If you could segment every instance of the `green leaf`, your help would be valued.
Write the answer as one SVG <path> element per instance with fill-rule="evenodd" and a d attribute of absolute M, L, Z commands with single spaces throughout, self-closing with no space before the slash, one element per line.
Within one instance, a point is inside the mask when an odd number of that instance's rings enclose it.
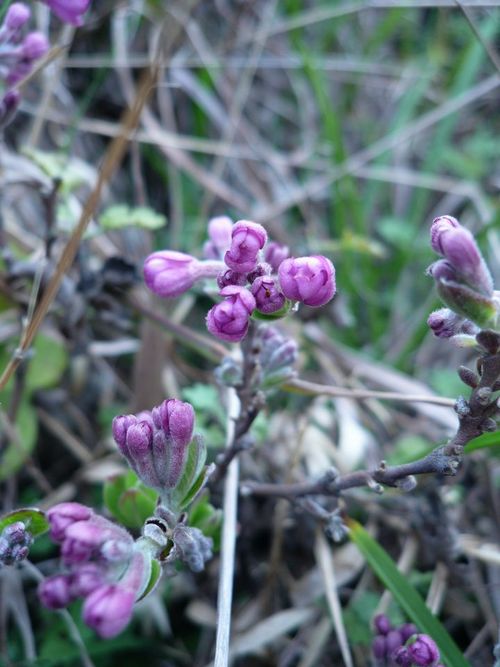
<path fill-rule="evenodd" d="M 129 227 L 139 227 L 150 230 L 155 230 L 165 226 L 167 221 L 164 215 L 159 214 L 147 207 L 138 207 L 132 208 L 125 205 L 113 205 L 105 210 L 101 215 L 99 219 L 101 225 L 104 229 L 113 230 Z"/>
<path fill-rule="evenodd" d="M 157 560 L 153 559 L 151 562 L 151 573 L 149 581 L 139 598 L 138 596 L 137 602 L 144 598 L 153 590 L 162 574 L 162 569 L 160 564 Z"/>
<path fill-rule="evenodd" d="M 375 573 L 422 633 L 430 635 L 437 645 L 441 653 L 441 660 L 449 667 L 470 667 L 469 663 L 439 620 L 429 611 L 421 597 L 407 579 L 399 571 L 395 563 L 383 548 L 368 533 L 358 522 L 350 518 L 346 522 L 349 529 L 350 539 L 355 543 Z"/>
<path fill-rule="evenodd" d="M 0 481 L 4 480 L 16 473 L 34 449 L 36 442 L 38 431 L 37 415 L 34 409 L 30 403 L 29 398 L 25 396 L 21 401 L 16 416 L 15 429 L 18 437 L 11 439 L 7 447 L 0 456 Z M 8 401 L 8 393 L 3 391 L 0 395 L 0 403 L 5 405 Z"/>
<path fill-rule="evenodd" d="M 500 446 L 500 432 L 495 432 L 493 433 L 485 433 L 475 438 L 467 443 L 464 448 L 464 453 L 468 454 L 480 449 L 489 448 Z"/>
<path fill-rule="evenodd" d="M 140 528 L 148 518 L 153 514 L 158 498 L 157 492 L 141 483 L 134 472 L 130 470 L 123 474 L 114 476 L 105 482 L 103 491 L 104 503 L 113 516 L 122 524 L 129 528 Z"/>
<path fill-rule="evenodd" d="M 184 507 L 184 500 L 191 490 L 193 486 L 198 480 L 205 464 L 207 453 L 204 438 L 199 435 L 195 435 L 188 448 L 187 458 L 182 476 L 178 484 L 172 492 L 171 496 L 174 503 L 178 503 L 180 508 Z"/>
<path fill-rule="evenodd" d="M 68 363 L 68 355 L 62 339 L 46 333 L 39 333 L 36 338 L 31 349 L 31 355 L 27 364 L 26 385 L 28 390 L 42 389 L 54 386 L 58 383 Z M 12 356 L 12 352 L 6 344 L 0 348 L 0 367 L 4 368 Z M 12 379 L 8 385 L 12 387 Z"/>
<path fill-rule="evenodd" d="M 0 517 L 0 532 L 2 532 L 4 528 L 18 521 L 23 522 L 33 537 L 35 537 L 44 533 L 50 528 L 44 512 L 36 508 L 22 508 L 8 513 Z"/>

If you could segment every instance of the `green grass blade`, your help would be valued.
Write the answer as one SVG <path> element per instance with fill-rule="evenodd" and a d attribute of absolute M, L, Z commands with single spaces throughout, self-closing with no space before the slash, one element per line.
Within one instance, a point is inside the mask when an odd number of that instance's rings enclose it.
<path fill-rule="evenodd" d="M 500 435 L 499 431 L 494 433 L 485 433 L 472 440 L 465 445 L 464 449 L 464 453 L 468 454 L 480 449 L 489 448 L 497 446 L 500 446 Z"/>
<path fill-rule="evenodd" d="M 431 636 L 438 646 L 441 653 L 441 661 L 448 667 L 470 667 L 469 663 L 439 620 L 430 612 L 419 594 L 403 575 L 399 571 L 395 563 L 382 547 L 368 533 L 358 522 L 349 518 L 347 523 L 351 540 L 355 543 L 375 573 L 386 587 L 392 594 L 401 607 L 422 632 Z"/>

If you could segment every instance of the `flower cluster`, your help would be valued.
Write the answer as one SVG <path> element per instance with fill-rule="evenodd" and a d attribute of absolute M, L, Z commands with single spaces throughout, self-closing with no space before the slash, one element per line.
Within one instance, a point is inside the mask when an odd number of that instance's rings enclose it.
<path fill-rule="evenodd" d="M 47 516 L 50 526 L 50 537 L 61 546 L 61 556 L 66 572 L 45 579 L 39 586 L 39 598 L 48 609 L 61 609 L 77 598 L 84 598 L 82 614 L 84 622 L 104 638 L 113 637 L 123 630 L 130 620 L 135 602 L 143 593 L 149 581 L 151 572 L 151 556 L 139 541 L 135 542 L 127 531 L 103 517 L 94 513 L 92 509 L 78 503 L 69 502 L 56 505 L 48 511 Z"/>
<path fill-rule="evenodd" d="M 202 437 L 197 435 L 193 437 L 194 421 L 194 410 L 190 404 L 171 398 L 149 411 L 144 411 L 136 415 L 124 415 L 115 417 L 112 424 L 113 436 L 121 452 L 131 467 L 146 486 L 158 491 L 163 503 L 174 511 L 182 509 L 184 499 L 203 471 L 206 458 L 206 448 Z"/>
<path fill-rule="evenodd" d="M 444 667 L 440 662 L 440 653 L 435 643 L 428 635 L 419 634 L 415 624 L 407 623 L 397 628 L 393 627 L 387 616 L 382 614 L 375 617 L 374 626 L 377 633 L 372 644 L 372 651 L 376 667 Z"/>
<path fill-rule="evenodd" d="M 5 527 L 0 535 L 0 568 L 4 565 L 13 565 L 26 559 L 28 555 L 30 547 L 33 541 L 32 535 L 26 528 L 25 524 L 19 520 Z"/>
<path fill-rule="evenodd" d="M 289 256 L 288 248 L 273 242 L 267 243 L 267 233 L 263 226 L 252 221 L 240 220 L 234 224 L 227 216 L 211 219 L 208 226 L 209 239 L 204 246 L 205 260 L 199 260 L 189 255 L 169 250 L 152 253 L 144 263 L 144 275 L 147 286 L 159 296 L 168 297 L 178 296 L 192 287 L 198 280 L 216 277 L 219 294 L 224 299 L 208 311 L 206 322 L 208 330 L 220 339 L 231 342 L 241 341 L 246 335 L 252 314 L 273 318 L 284 316 L 289 311 L 291 302 L 300 302 L 313 307 L 322 306 L 332 299 L 336 291 L 334 266 L 328 258 L 319 255 L 295 258 Z"/>
<path fill-rule="evenodd" d="M 434 278 L 439 296 L 448 307 L 436 311 L 429 316 L 428 323 L 434 334 L 442 338 L 450 338 L 457 344 L 465 344 L 479 332 L 480 328 L 497 328 L 500 314 L 499 294 L 494 291 L 493 279 L 488 267 L 481 254 L 472 234 L 451 216 L 440 216 L 433 221 L 430 232 L 432 249 L 443 257 L 428 268 L 428 273 Z"/>
<path fill-rule="evenodd" d="M 32 71 L 34 63 L 46 53 L 49 47 L 46 37 L 40 32 L 30 32 L 24 35 L 24 30 L 30 20 L 31 12 L 28 6 L 21 2 L 15 2 L 8 9 L 0 29 L 0 78 L 6 90 L 0 102 L 0 128 L 5 127 L 12 118 L 20 101 L 19 91 L 11 89 Z"/>

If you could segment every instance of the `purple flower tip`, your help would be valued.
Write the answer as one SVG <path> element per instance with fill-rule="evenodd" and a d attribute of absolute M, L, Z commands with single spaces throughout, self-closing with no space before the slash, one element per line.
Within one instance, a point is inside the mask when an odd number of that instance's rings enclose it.
<path fill-rule="evenodd" d="M 62 21 L 78 26 L 82 25 L 83 21 L 83 15 L 88 9 L 90 4 L 90 0 L 43 0 L 50 8 Z"/>
<path fill-rule="evenodd" d="M 278 288 L 275 279 L 269 276 L 264 276 L 255 279 L 250 288 L 252 293 L 255 298 L 257 310 L 263 313 L 268 314 L 275 313 L 283 308 L 286 300 L 284 295 Z"/>
<path fill-rule="evenodd" d="M 153 253 L 145 260 L 144 267 L 144 277 L 146 284 L 151 291 L 162 297 L 174 297 L 179 296 L 191 288 L 198 278 L 198 260 L 187 254 L 175 251 L 166 250 Z"/>
<path fill-rule="evenodd" d="M 323 256 L 319 255 L 285 259 L 279 266 L 278 275 L 281 288 L 285 296 L 294 301 L 300 301 L 310 306 L 317 307 L 322 306 L 332 299 L 336 292 L 335 275 L 335 268 L 329 259 Z"/>
<path fill-rule="evenodd" d="M 290 253 L 288 247 L 280 244 L 276 242 L 270 242 L 266 247 L 264 253 L 264 257 L 266 262 L 270 264 L 275 273 L 277 272 L 280 265 L 284 260 L 288 258 Z"/>
<path fill-rule="evenodd" d="M 250 315 L 256 307 L 256 302 L 254 297 L 250 291 L 242 287 L 233 285 L 228 286 L 221 290 L 220 294 L 225 297 L 224 301 L 216 305 L 208 312 L 206 320 L 208 330 L 215 336 L 223 340 L 231 342 L 238 342 L 244 338 L 248 330 Z"/>
<path fill-rule="evenodd" d="M 93 591 L 86 599 L 83 608 L 83 620 L 90 627 L 102 638 L 111 638 L 116 636 L 124 629 L 131 619 L 134 602 L 134 593 L 124 589 L 118 585 L 103 585 Z"/>
<path fill-rule="evenodd" d="M 429 635 L 419 634 L 411 644 L 407 647 L 409 655 L 413 664 L 417 667 L 434 667 L 440 658 L 440 654 L 436 644 Z"/>
<path fill-rule="evenodd" d="M 266 231 L 262 225 L 250 221 L 242 220 L 235 223 L 232 229 L 232 239 L 230 249 L 225 253 L 224 260 L 228 267 L 240 273 L 248 273 L 255 267 L 259 251 L 263 248 L 267 240 L 267 235 Z"/>
<path fill-rule="evenodd" d="M 42 603 L 46 608 L 54 610 L 64 608 L 74 599 L 70 590 L 70 579 L 65 575 L 57 575 L 46 579 L 39 585 L 38 590 L 39 597 Z"/>
<path fill-rule="evenodd" d="M 393 629 L 390 621 L 386 614 L 378 614 L 373 620 L 374 627 L 376 631 L 380 634 L 385 635 Z"/>
<path fill-rule="evenodd" d="M 81 504 L 72 502 L 58 504 L 54 506 L 47 512 L 47 516 L 50 526 L 50 535 L 53 540 L 59 542 L 63 541 L 65 537 L 66 531 L 73 523 L 89 519 L 93 514 L 91 509 Z"/>
<path fill-rule="evenodd" d="M 19 2 L 14 2 L 9 8 L 5 17 L 4 24 L 7 29 L 11 31 L 15 31 L 20 29 L 27 23 L 31 16 L 31 12 L 29 8 L 26 4 Z"/>
<path fill-rule="evenodd" d="M 468 285 L 486 296 L 491 296 L 493 291 L 493 282 L 492 277 L 472 234 L 454 218 L 449 216 L 441 216 L 434 220 L 431 227 L 431 244 L 433 249 L 445 258 Z"/>
<path fill-rule="evenodd" d="M 231 244 L 231 234 L 233 226 L 232 220 L 226 216 L 220 216 L 211 219 L 208 224 L 208 232 L 209 240 L 204 244 L 203 253 L 205 258 L 213 260 L 219 260 L 223 258 L 224 254 L 229 248 Z"/>
<path fill-rule="evenodd" d="M 32 32 L 27 35 L 22 44 L 22 51 L 24 58 L 30 61 L 36 60 L 42 57 L 49 50 L 49 44 L 44 34 L 39 32 Z"/>
<path fill-rule="evenodd" d="M 165 401 L 158 407 L 153 409 L 153 419 L 157 427 L 161 427 L 167 437 L 172 439 L 176 444 L 185 447 L 191 442 L 193 434 L 195 414 L 191 404 L 175 399 L 170 399 Z"/>

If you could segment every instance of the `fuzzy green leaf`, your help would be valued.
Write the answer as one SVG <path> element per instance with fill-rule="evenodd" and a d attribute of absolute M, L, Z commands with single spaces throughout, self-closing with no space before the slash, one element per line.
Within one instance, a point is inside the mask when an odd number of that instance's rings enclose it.
<path fill-rule="evenodd" d="M 18 521 L 23 522 L 34 538 L 44 533 L 50 528 L 44 512 L 36 508 L 21 508 L 8 513 L 0 517 L 0 534 L 4 528 Z"/>

